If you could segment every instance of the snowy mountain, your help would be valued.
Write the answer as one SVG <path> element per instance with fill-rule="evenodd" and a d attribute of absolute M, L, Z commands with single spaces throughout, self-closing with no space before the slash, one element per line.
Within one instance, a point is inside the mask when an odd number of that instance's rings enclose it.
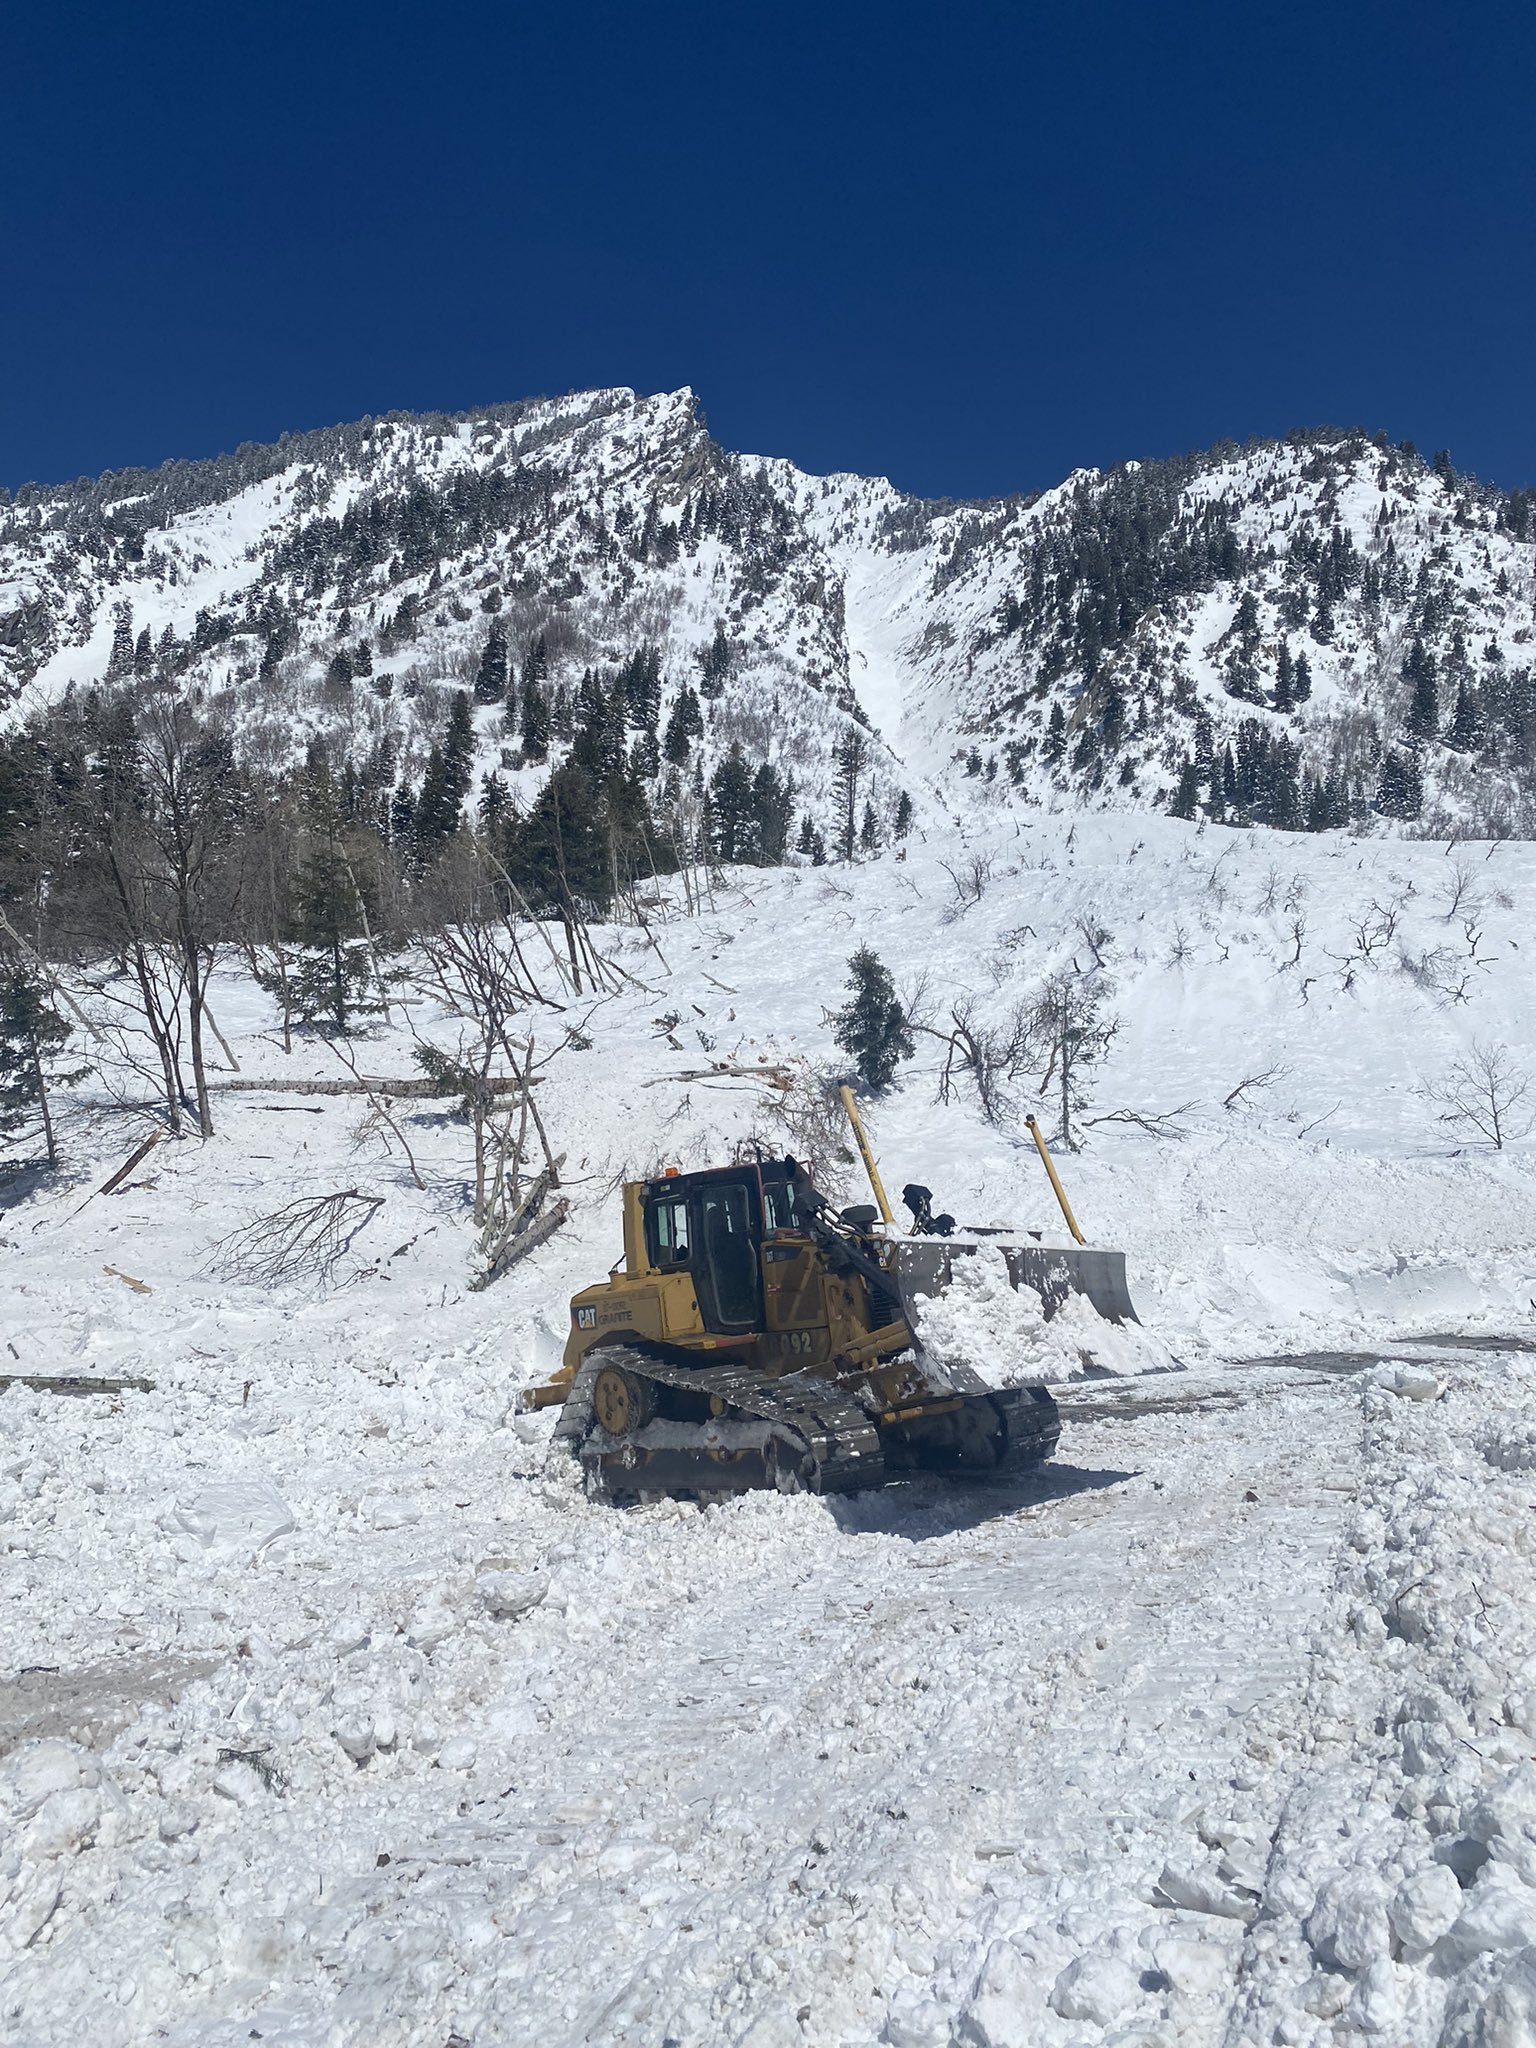
<path fill-rule="evenodd" d="M 1527 836 L 1536 830 L 1536 496 L 1493 491 L 1378 437 L 1332 431 L 1074 476 L 1043 496 L 971 503 L 917 500 L 876 479 L 807 476 L 784 461 L 728 454 L 710 436 L 689 391 L 646 397 L 616 389 L 447 417 L 399 415 L 60 488 L 24 487 L 0 514 L 0 692 L 10 724 L 106 679 L 186 694 L 228 718 L 250 760 L 279 767 L 318 735 L 381 792 L 418 783 L 458 688 L 475 692 L 476 778 L 501 777 L 513 808 L 527 805 L 578 729 L 582 676 L 610 679 L 643 660 L 634 706 L 638 771 L 663 809 L 702 791 L 736 742 L 748 767 L 772 764 L 810 826 L 835 845 L 847 807 L 835 757 L 857 725 L 877 736 L 854 778 L 870 839 L 893 831 L 901 792 L 924 818 L 945 809 L 1148 808 L 1294 827 L 1356 826 L 1383 815 L 1420 830 Z"/>

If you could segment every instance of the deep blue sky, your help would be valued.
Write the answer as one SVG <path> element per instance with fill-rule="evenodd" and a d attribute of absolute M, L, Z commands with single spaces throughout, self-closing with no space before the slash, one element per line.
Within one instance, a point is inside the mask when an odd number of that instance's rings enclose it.
<path fill-rule="evenodd" d="M 1383 428 L 1506 485 L 1536 483 L 1536 149 L 1536 9 L 1526 4 L 1063 0 L 1057 5 L 784 0 L 775 6 L 348 0 L 16 0 L 0 14 L 0 483 L 46 482 L 398 408 L 447 409 L 596 384 L 693 385 L 727 446 L 889 476 L 908 489 L 962 495 L 1041 487 L 1073 468 L 1325 421 Z"/>

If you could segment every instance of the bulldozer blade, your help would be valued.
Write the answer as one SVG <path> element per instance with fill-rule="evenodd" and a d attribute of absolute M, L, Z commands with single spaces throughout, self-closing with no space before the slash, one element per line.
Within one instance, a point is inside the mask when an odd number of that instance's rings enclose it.
<path fill-rule="evenodd" d="M 1128 1291 L 1125 1255 L 1119 1251 L 1090 1247 L 995 1243 L 992 1248 L 1003 1252 L 1011 1284 L 1016 1290 L 1026 1286 L 1040 1295 L 1046 1320 L 1052 1318 L 1070 1293 L 1082 1294 L 1103 1319 L 1115 1324 L 1140 1322 Z M 912 1295 L 935 1297 L 951 1284 L 953 1258 L 975 1255 L 978 1244 L 962 1240 L 896 1239 L 896 1271 L 904 1307 L 909 1309 Z"/>

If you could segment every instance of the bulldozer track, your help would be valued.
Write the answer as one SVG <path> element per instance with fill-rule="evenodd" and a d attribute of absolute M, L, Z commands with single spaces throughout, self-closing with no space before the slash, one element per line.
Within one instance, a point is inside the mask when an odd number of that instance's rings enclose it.
<path fill-rule="evenodd" d="M 764 1456 L 781 1441 L 798 1455 L 798 1478 L 812 1482 L 804 1490 L 823 1494 L 849 1493 L 883 1485 L 886 1471 L 878 1431 L 855 1400 L 829 1381 L 807 1372 L 770 1379 L 740 1366 L 698 1367 L 673 1365 L 624 1348 L 606 1347 L 599 1356 L 602 1365 L 620 1365 L 648 1382 L 717 1400 L 735 1414 L 721 1421 L 742 1418 L 758 1425 Z M 591 1490 L 609 1498 L 617 1490 L 607 1482 L 618 1451 L 654 1448 L 688 1452 L 690 1437 L 699 1461 L 698 1479 L 706 1490 L 731 1490 L 728 1467 L 710 1468 L 711 1423 L 650 1424 L 629 1439 L 611 1439 L 598 1429 L 583 1440 L 580 1452 Z M 633 1465 L 633 1491 L 645 1491 L 643 1462 Z"/>
<path fill-rule="evenodd" d="M 749 1366 L 729 1365 L 702 1368 L 655 1359 L 633 1349 L 609 1346 L 593 1354 L 559 1429 L 578 1451 L 590 1497 L 612 1501 L 650 1492 L 726 1493 L 775 1485 L 827 1495 L 870 1491 L 918 1469 L 904 1461 L 889 1469 L 879 1429 L 853 1394 L 809 1371 L 769 1379 Z M 1032 1387 L 988 1391 L 979 1397 L 991 1408 L 999 1446 L 994 1464 L 956 1467 L 956 1476 L 979 1479 L 1006 1477 L 1048 1460 L 1059 1439 L 1060 1421 L 1054 1402 Z M 619 1366 L 657 1388 L 670 1388 L 720 1404 L 720 1413 L 706 1422 L 659 1417 L 627 1436 L 610 1436 L 594 1421 L 591 1384 L 603 1366 Z"/>

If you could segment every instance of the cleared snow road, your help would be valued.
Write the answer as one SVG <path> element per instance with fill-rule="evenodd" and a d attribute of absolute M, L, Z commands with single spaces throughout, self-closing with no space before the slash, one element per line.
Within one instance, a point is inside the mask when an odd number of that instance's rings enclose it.
<path fill-rule="evenodd" d="M 208 1962 L 157 2015 L 180 2048 L 261 2038 L 292 2043 L 753 2043 L 1097 2042 L 1105 2023 L 1187 2045 L 1218 2038 L 1273 1829 L 1290 1785 L 1275 1733 L 1292 1725 L 1309 1680 L 1308 1628 L 1330 1598 L 1343 1513 L 1358 1480 L 1360 1400 L 1351 1381 L 1248 1374 L 1236 1406 L 1186 1406 L 1068 1424 L 1057 1465 L 1037 1480 L 994 1489 L 900 1488 L 844 1505 L 762 1498 L 711 1511 L 657 1508 L 622 1516 L 526 1485 L 553 1570 L 545 1604 L 473 1646 L 455 1635 L 426 1656 L 467 1699 L 478 1756 L 467 1779 L 378 1748 L 364 1769 L 340 1756 L 285 1795 L 250 1784 L 202 1811 L 200 1856 L 173 1883 L 126 1860 L 109 1923 L 87 1914 L 10 1976 L 36 2040 L 142 2040 L 157 1941 L 202 1944 Z M 314 1650 L 241 1674 L 302 1722 Z M 141 1989 L 120 2013 L 88 1971 L 110 1951 Z M 393 1697 L 391 1673 L 363 1670 L 369 1714 Z M 1155 1899 L 1166 1865 L 1181 1875 L 1184 1905 Z"/>
<path fill-rule="evenodd" d="M 841 1504 L 754 1497 L 705 1512 L 667 1505 L 618 1515 L 541 1476 L 544 1446 L 506 1428 L 449 1442 L 427 1409 L 399 1450 L 417 1492 L 376 1492 L 362 1513 L 334 1512 L 354 1483 L 332 1460 L 308 1461 L 312 1409 L 281 1400 L 251 1422 L 302 1529 L 281 1565 L 166 1568 L 163 1515 L 96 1530 L 55 1493 L 53 1549 L 33 1543 L 28 1613 L 98 1553 L 114 1560 L 144 1643 L 114 1697 L 111 1662 L 80 1648 L 56 1680 L 61 1717 L 16 1732 L 75 1733 L 97 1748 L 24 1741 L 0 1758 L 0 2017 L 8 2040 L 233 2048 L 256 2037 L 293 2048 L 890 2043 L 890 2048 L 1243 2048 L 1347 2039 L 1489 2048 L 1481 2014 L 1522 1996 L 1520 1928 L 1536 1898 L 1518 1860 L 1535 1747 L 1529 1537 L 1535 1457 L 1525 1407 L 1536 1367 L 1520 1356 L 1440 1354 L 1445 1399 L 1398 1399 L 1388 1389 L 1396 1370 L 1262 1364 L 1068 1391 L 1060 1460 L 1030 1482 L 948 1491 L 908 1486 Z M 185 1456 L 207 1456 L 186 1402 L 159 1393 L 122 1401 L 120 1450 L 138 1469 L 175 1415 Z M 39 1459 L 63 1462 L 77 1405 L 29 1395 Z M 356 1416 L 377 1480 L 394 1442 Z M 443 1413 L 464 1412 L 458 1384 L 439 1390 Z M 1439 1389 L 1411 1368 L 1398 1393 Z"/>

